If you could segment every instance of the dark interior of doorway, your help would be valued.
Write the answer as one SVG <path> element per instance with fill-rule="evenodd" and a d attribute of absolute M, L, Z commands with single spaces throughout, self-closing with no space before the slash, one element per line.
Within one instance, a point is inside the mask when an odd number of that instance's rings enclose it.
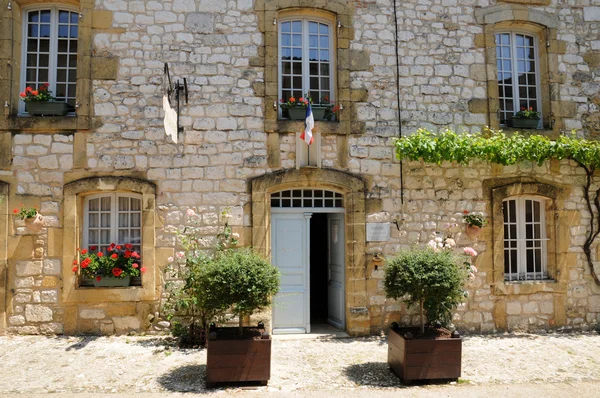
<path fill-rule="evenodd" d="M 313 213 L 310 222 L 310 324 L 326 324 L 328 316 L 328 272 L 327 268 L 328 252 L 327 213 Z"/>

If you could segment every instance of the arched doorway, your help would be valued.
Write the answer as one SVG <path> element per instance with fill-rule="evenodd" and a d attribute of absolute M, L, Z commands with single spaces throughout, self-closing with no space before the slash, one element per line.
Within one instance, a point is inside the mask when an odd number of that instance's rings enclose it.
<path fill-rule="evenodd" d="M 364 273 L 365 259 L 365 182 L 359 177 L 341 171 L 326 169 L 303 168 L 298 170 L 287 170 L 261 176 L 252 181 L 252 239 L 254 248 L 270 258 L 282 271 L 282 303 L 273 308 L 273 322 L 274 332 L 288 332 L 305 333 L 310 331 L 311 269 L 313 273 L 326 270 L 327 291 L 320 290 L 319 296 L 327 298 L 327 320 L 351 334 L 368 334 L 368 314 L 350 311 L 354 307 L 366 307 L 366 284 L 355 282 L 359 280 L 366 281 Z M 326 263 L 317 270 L 315 256 L 311 262 L 311 222 L 313 226 L 313 234 L 327 240 L 326 248 L 321 247 L 321 253 L 326 249 L 327 255 L 317 260 Z"/>

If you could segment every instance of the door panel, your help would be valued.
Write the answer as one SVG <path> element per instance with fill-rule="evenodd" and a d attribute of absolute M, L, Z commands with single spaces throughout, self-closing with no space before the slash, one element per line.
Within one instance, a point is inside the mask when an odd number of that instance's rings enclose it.
<path fill-rule="evenodd" d="M 328 323 L 338 328 L 345 329 L 345 302 L 344 298 L 345 266 L 345 256 L 344 249 L 345 245 L 344 232 L 344 214 L 328 214 L 328 238 L 329 242 L 328 259 Z"/>
<path fill-rule="evenodd" d="M 281 280 L 280 291 L 274 299 L 273 314 L 273 334 L 292 333 L 310 333 L 308 298 L 309 300 L 308 277 L 308 237 L 309 233 L 307 216 L 302 213 L 298 214 L 272 214 L 271 234 L 272 252 L 272 264 L 278 267 L 281 273 Z"/>

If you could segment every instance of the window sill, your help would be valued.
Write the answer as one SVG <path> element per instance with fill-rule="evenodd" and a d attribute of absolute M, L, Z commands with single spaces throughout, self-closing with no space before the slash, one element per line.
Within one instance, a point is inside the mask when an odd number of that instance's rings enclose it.
<path fill-rule="evenodd" d="M 281 119 L 273 120 L 265 119 L 265 132 L 290 133 L 300 132 L 304 130 L 304 120 L 295 120 Z M 315 126 L 314 131 L 324 134 L 350 134 L 350 123 L 342 121 L 315 121 Z"/>
<path fill-rule="evenodd" d="M 0 131 L 16 131 L 27 132 L 29 131 L 38 133 L 64 131 L 90 130 L 90 117 L 78 115 L 54 116 L 24 116 L 8 116 L 0 117 Z"/>
<path fill-rule="evenodd" d="M 524 281 L 503 281 L 492 285 L 493 294 L 498 295 L 526 295 L 538 293 L 566 293 L 567 289 L 567 282 L 548 279 L 546 280 Z"/>

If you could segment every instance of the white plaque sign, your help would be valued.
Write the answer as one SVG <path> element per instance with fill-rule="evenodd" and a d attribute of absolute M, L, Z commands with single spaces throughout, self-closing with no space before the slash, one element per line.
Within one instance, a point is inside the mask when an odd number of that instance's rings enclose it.
<path fill-rule="evenodd" d="M 390 223 L 367 223 L 366 227 L 367 235 L 367 241 L 390 241 Z"/>

